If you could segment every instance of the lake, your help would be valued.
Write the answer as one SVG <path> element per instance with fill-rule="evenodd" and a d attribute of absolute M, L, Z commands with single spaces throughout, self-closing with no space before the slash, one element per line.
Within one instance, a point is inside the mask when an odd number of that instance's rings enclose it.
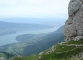
<path fill-rule="evenodd" d="M 35 30 L 25 30 L 17 31 L 16 33 L 3 36 L 0 37 L 0 46 L 3 45 L 14 43 L 19 41 L 16 40 L 16 36 L 24 34 L 34 34 L 47 33 L 55 31 L 60 27 L 56 27 L 54 28 L 43 29 Z"/>

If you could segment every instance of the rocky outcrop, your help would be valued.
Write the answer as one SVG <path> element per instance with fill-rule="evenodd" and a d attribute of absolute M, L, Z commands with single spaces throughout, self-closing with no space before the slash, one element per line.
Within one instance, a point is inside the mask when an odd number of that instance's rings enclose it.
<path fill-rule="evenodd" d="M 65 36 L 65 40 L 67 41 L 68 40 L 78 40 L 82 38 L 83 38 L 83 0 L 71 0 L 69 4 L 68 11 L 68 16 L 69 16 L 67 21 L 66 22 L 64 27 L 63 32 Z"/>

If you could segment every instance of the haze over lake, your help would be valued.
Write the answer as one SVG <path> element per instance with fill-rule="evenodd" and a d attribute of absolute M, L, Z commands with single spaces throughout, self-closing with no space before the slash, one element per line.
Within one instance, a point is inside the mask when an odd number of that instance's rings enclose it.
<path fill-rule="evenodd" d="M 16 33 L 3 36 L 0 37 L 0 45 L 4 45 L 14 43 L 19 41 L 16 41 L 16 38 L 15 40 L 16 36 L 24 34 L 34 34 L 47 33 L 55 31 L 60 27 L 56 27 L 54 28 L 43 29 L 35 30 L 25 30 L 17 31 Z"/>

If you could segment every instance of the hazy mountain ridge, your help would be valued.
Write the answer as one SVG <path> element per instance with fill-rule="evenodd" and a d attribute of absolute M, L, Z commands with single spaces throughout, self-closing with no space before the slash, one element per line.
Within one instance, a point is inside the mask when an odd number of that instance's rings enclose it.
<path fill-rule="evenodd" d="M 38 24 L 47 25 L 55 27 L 59 27 L 63 25 L 64 25 L 64 23 L 66 19 L 62 18 L 10 18 L 6 19 L 0 19 L 0 20 L 10 22 L 15 22 L 16 23 L 20 22 L 21 23 L 25 23 Z M 11 21 L 11 20 L 12 20 L 13 21 Z M 62 22 L 62 20 L 63 20 L 63 21 Z"/>
<path fill-rule="evenodd" d="M 35 28 L 39 29 L 40 27 L 40 29 L 45 28 L 52 28 L 52 26 L 45 25 L 37 24 L 24 23 L 16 23 L 4 22 L 0 21 L 0 30 L 3 29 L 16 29 L 14 28 L 19 29 L 20 27 L 20 29 L 24 28 L 29 29 L 30 28 L 34 29 Z"/>
<path fill-rule="evenodd" d="M 36 24 L 24 23 L 17 23 L 5 22 L 0 21 L 0 36 L 11 34 L 16 33 L 16 31 L 23 30 L 28 30 L 32 29 L 30 30 L 34 29 L 32 30 L 37 29 L 41 29 L 52 28 L 54 27 L 46 25 Z"/>

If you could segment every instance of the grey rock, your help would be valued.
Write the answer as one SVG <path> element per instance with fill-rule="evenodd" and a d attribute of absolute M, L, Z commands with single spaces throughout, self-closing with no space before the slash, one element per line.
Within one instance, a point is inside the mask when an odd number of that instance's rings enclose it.
<path fill-rule="evenodd" d="M 69 9 L 68 7 L 69 13 L 69 15 L 71 15 L 81 8 L 82 4 L 83 3 L 79 0 L 71 0 L 69 4 Z"/>
<path fill-rule="evenodd" d="M 64 35 L 65 35 L 65 39 L 66 41 L 69 40 L 77 40 L 81 38 L 83 38 L 83 0 L 71 0 L 69 4 L 68 11 L 69 18 L 68 19 L 65 24 L 63 31 Z M 78 36 L 79 36 L 79 37 L 78 38 Z"/>
<path fill-rule="evenodd" d="M 73 39 L 75 41 L 81 40 L 79 39 L 83 38 L 83 36 L 78 36 Z"/>

